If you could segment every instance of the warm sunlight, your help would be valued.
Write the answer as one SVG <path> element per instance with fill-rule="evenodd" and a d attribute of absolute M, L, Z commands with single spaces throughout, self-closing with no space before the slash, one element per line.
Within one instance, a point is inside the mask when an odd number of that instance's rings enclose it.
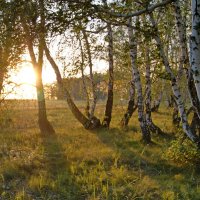
<path fill-rule="evenodd" d="M 36 99 L 35 78 L 35 74 L 31 63 L 26 62 L 22 63 L 18 70 L 13 69 L 10 73 L 10 77 L 9 81 L 13 82 L 13 84 L 7 84 L 5 90 L 7 94 L 6 95 L 6 99 Z M 42 75 L 43 79 L 43 85 L 52 83 L 56 81 L 56 77 L 54 72 L 52 68 L 47 64 L 43 66 L 43 71 Z M 106 71 L 107 65 L 105 61 L 101 60 L 95 60 L 94 63 L 94 71 L 99 73 L 104 72 Z M 90 68 L 86 67 L 85 72 L 86 75 L 90 74 L 89 73 L 89 69 Z"/>
<path fill-rule="evenodd" d="M 19 70 L 17 71 L 15 71 L 15 70 L 10 73 L 10 81 L 14 83 L 13 84 L 6 86 L 5 91 L 6 89 L 6 93 L 8 93 L 6 96 L 7 99 L 16 99 L 34 99 L 36 98 L 35 79 L 35 74 L 31 64 L 27 63 L 23 63 Z M 44 84 L 48 84 L 53 82 L 55 81 L 55 77 L 54 73 L 49 66 L 43 68 L 43 82 Z M 14 88 L 15 92 L 12 92 L 13 88 Z"/>
<path fill-rule="evenodd" d="M 23 83 L 27 85 L 33 85 L 31 86 L 35 85 L 35 75 L 34 71 L 32 67 L 28 65 L 23 65 L 23 66 L 19 72 L 18 73 L 16 79 L 17 77 L 18 82 Z"/>

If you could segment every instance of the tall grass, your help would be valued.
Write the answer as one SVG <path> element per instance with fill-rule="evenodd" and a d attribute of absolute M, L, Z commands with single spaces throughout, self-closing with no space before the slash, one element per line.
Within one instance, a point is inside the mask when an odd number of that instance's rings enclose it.
<path fill-rule="evenodd" d="M 200 195 L 200 178 L 197 164 L 190 162 L 186 162 L 176 161 L 166 156 L 173 153 L 171 144 L 175 139 L 174 137 L 180 134 L 171 124 L 171 111 L 161 107 L 160 112 L 153 115 L 154 122 L 163 130 L 167 133 L 164 137 L 153 135 L 154 144 L 146 146 L 140 143 L 141 135 L 137 119 L 136 114 L 131 118 L 129 130 L 125 132 L 119 128 L 119 123 L 125 108 L 121 105 L 115 105 L 114 108 L 113 118 L 110 130 L 103 129 L 94 131 L 86 131 L 74 118 L 67 107 L 66 103 L 61 101 L 47 101 L 48 117 L 55 129 L 56 134 L 47 137 L 41 136 L 37 123 L 37 105 L 35 101 L 9 101 L 2 111 L 6 115 L 2 115 L 0 121 L 7 119 L 6 124 L 1 122 L 0 143 L 0 200 L 31 200 L 35 199 L 52 200 L 101 200 L 150 199 L 166 199 L 164 200 L 187 199 L 198 200 Z M 101 103 L 97 108 L 96 116 L 103 117 L 104 107 Z M 81 102 L 78 107 L 84 109 Z"/>

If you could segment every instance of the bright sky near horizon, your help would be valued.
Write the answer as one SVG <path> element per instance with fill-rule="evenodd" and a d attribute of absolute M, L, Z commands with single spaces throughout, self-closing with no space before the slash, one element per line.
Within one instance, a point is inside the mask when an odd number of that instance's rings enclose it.
<path fill-rule="evenodd" d="M 29 55 L 28 53 L 24 54 L 22 60 L 26 60 L 26 62 L 23 62 L 17 67 L 18 71 L 14 70 L 10 72 L 10 77 L 9 81 L 13 82 L 17 84 L 17 86 L 13 86 L 16 84 L 7 84 L 5 88 L 6 95 L 6 99 L 36 99 L 35 76 L 34 71 L 31 64 Z M 74 60 L 80 59 L 80 53 L 78 47 L 76 43 L 68 46 L 60 46 L 60 42 L 62 39 L 59 35 L 58 38 L 54 39 L 49 47 L 51 52 L 52 57 L 53 57 L 60 68 L 61 75 L 66 74 L 63 76 L 67 77 L 70 70 L 74 68 Z M 56 77 L 54 72 L 51 66 L 48 61 L 44 57 L 43 74 L 43 84 L 50 84 L 56 81 Z M 95 59 L 93 56 L 93 71 L 99 73 L 106 72 L 108 68 L 108 63 L 104 60 L 100 60 L 98 56 Z M 85 75 L 88 75 L 90 70 L 87 65 L 84 71 Z M 79 77 L 81 76 L 81 72 L 75 76 Z M 64 74 L 64 65 L 67 66 Z M 102 40 L 97 43 L 102 44 Z M 65 44 L 67 42 L 62 42 Z"/>
<path fill-rule="evenodd" d="M 31 63 L 25 62 L 20 66 L 18 71 L 11 71 L 9 81 L 10 81 L 16 84 L 6 85 L 5 89 L 6 95 L 6 99 L 36 99 L 35 78 L 35 74 L 33 69 Z M 46 84 L 50 84 L 56 81 L 56 77 L 54 72 L 50 65 L 44 65 L 43 70 L 43 83 Z M 94 62 L 94 71 L 97 72 L 105 72 L 107 68 L 107 66 L 106 62 L 102 60 L 99 60 Z M 90 68 L 86 67 L 85 72 L 85 74 L 89 74 L 89 69 Z"/>
<path fill-rule="evenodd" d="M 33 69 L 31 63 L 23 63 L 20 67 L 18 71 L 12 71 L 10 74 L 10 76 L 9 80 L 14 83 L 9 86 L 9 83 L 6 87 L 6 99 L 34 99 L 36 98 L 35 79 L 35 74 Z M 43 69 L 43 83 L 45 84 L 49 84 L 55 82 L 56 78 L 54 73 L 52 69 L 48 66 L 46 68 L 46 65 Z"/>

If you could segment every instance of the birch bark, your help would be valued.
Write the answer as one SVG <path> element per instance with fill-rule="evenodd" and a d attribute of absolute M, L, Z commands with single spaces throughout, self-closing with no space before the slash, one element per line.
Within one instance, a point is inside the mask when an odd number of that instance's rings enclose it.
<path fill-rule="evenodd" d="M 132 18 L 129 18 L 128 21 L 128 34 L 129 38 L 130 50 L 131 63 L 133 74 L 133 79 L 135 87 L 137 91 L 138 105 L 138 121 L 139 119 L 142 134 L 142 138 L 146 143 L 150 143 L 151 142 L 151 138 L 149 130 L 147 125 L 145 116 L 144 111 L 143 101 L 142 88 L 140 76 L 139 70 L 138 70 L 136 62 L 137 56 L 137 39 L 134 35 L 132 25 Z"/>
<path fill-rule="evenodd" d="M 145 101 L 146 113 L 146 121 L 150 131 L 153 133 L 161 134 L 162 132 L 162 130 L 153 123 L 151 113 L 151 79 L 150 62 L 150 56 L 149 58 L 150 51 L 148 43 L 146 46 L 145 58 L 146 57 L 145 61 L 146 63 L 146 97 Z"/>
<path fill-rule="evenodd" d="M 132 79 L 130 85 L 130 91 L 128 105 L 126 112 L 121 120 L 120 124 L 123 129 L 126 130 L 128 129 L 128 125 L 129 121 L 132 116 L 132 115 L 137 108 L 137 106 L 135 102 L 135 89 L 133 77 L 133 72 L 132 75 Z"/>
<path fill-rule="evenodd" d="M 183 70 L 184 66 L 185 65 L 189 64 L 189 60 L 187 48 L 186 39 L 186 32 L 184 26 L 185 26 L 183 20 L 181 12 L 179 0 L 177 0 L 172 4 L 174 8 L 174 12 L 176 21 L 177 32 L 178 34 L 179 41 L 181 52 L 180 64 L 179 65 L 178 75 L 177 76 L 179 80 L 182 74 L 183 74 Z M 187 67 L 189 67 L 188 65 Z"/>
<path fill-rule="evenodd" d="M 83 86 L 83 88 L 86 98 L 86 105 L 85 112 L 87 117 L 91 116 L 90 115 L 89 111 L 90 109 L 89 95 L 87 89 L 86 81 L 84 73 L 84 62 L 85 64 L 84 55 L 83 49 L 82 45 L 81 40 L 79 37 L 79 42 L 81 53 L 81 74 Z"/>
<path fill-rule="evenodd" d="M 92 58 L 90 46 L 88 39 L 88 37 L 86 31 L 83 29 L 82 28 L 83 37 L 85 41 L 86 49 L 88 57 L 88 61 L 90 72 L 90 79 L 92 91 L 92 100 L 93 98 L 92 103 L 90 109 L 90 118 L 91 120 L 94 116 L 94 114 L 97 102 L 97 99 L 96 86 L 93 74 L 93 69 Z"/>
<path fill-rule="evenodd" d="M 180 1 L 178 0 L 176 0 L 173 4 L 176 22 L 177 29 L 179 38 L 179 42 L 181 47 L 181 55 L 180 68 L 184 68 L 188 69 L 187 75 L 188 83 L 188 90 L 192 106 L 193 106 L 194 110 L 194 112 L 196 112 L 193 117 L 194 117 L 193 124 L 192 122 L 191 127 L 194 127 L 194 123 L 198 121 L 197 119 L 196 121 L 196 113 L 200 120 L 200 102 L 198 98 L 195 86 L 194 81 L 192 74 L 191 67 L 189 60 L 188 50 L 187 47 L 186 30 L 185 25 L 181 12 L 180 5 Z M 194 128 L 192 128 L 192 129 L 194 133 Z M 180 72 L 179 75 L 181 75 Z"/>
<path fill-rule="evenodd" d="M 200 101 L 200 1 L 198 0 L 192 0 L 192 33 L 190 39 L 190 43 L 191 61 L 190 59 L 191 65 L 191 72 L 192 72 L 195 85 L 199 101 Z"/>
<path fill-rule="evenodd" d="M 154 31 L 153 36 L 156 42 L 157 47 L 161 58 L 166 70 L 170 77 L 172 86 L 172 90 L 177 104 L 181 119 L 182 125 L 184 131 L 191 140 L 199 145 L 199 138 L 192 132 L 188 123 L 188 121 L 184 106 L 184 103 L 182 99 L 182 94 L 181 96 L 180 90 L 178 86 L 176 78 L 171 68 L 168 60 L 165 54 L 163 44 L 159 35 L 159 33 L 158 28 L 153 15 L 151 12 L 149 15 L 152 26 Z"/>
<path fill-rule="evenodd" d="M 108 25 L 107 30 L 108 28 L 108 50 L 109 68 L 109 75 L 108 90 L 108 94 L 106 106 L 104 118 L 102 124 L 105 127 L 109 128 L 112 116 L 113 98 L 113 93 L 114 75 L 113 70 L 114 66 L 113 55 L 113 37 L 112 28 L 110 23 L 106 24 Z"/>

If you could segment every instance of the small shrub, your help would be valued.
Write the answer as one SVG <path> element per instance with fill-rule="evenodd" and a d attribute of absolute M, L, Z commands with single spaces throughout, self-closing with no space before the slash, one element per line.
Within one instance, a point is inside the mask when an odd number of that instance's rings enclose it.
<path fill-rule="evenodd" d="M 176 198 L 175 199 L 175 195 L 174 191 L 164 191 L 162 195 L 162 199 L 165 200 L 175 200 Z"/>
<path fill-rule="evenodd" d="M 169 148 L 164 152 L 163 157 L 164 159 L 173 161 L 174 162 L 178 164 L 184 165 L 187 164 L 191 164 L 193 165 L 199 163 L 200 159 L 200 153 L 198 149 L 193 142 L 187 139 L 183 140 L 180 137 L 179 139 L 172 141 Z"/>

